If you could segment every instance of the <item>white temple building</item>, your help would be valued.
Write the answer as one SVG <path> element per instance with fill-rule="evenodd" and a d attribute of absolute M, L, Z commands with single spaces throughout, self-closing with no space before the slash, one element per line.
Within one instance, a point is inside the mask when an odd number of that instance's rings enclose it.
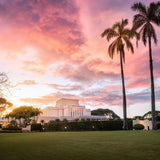
<path fill-rule="evenodd" d="M 43 119 L 46 123 L 47 122 L 50 120 L 54 120 L 58 118 L 58 119 L 63 120 L 65 118 L 69 120 L 71 120 L 82 117 L 90 117 L 91 115 L 91 111 L 90 109 L 86 109 L 86 107 L 84 106 L 79 105 L 79 100 L 75 99 L 69 99 L 63 98 L 56 101 L 56 106 L 54 107 L 47 107 L 42 110 L 43 113 L 40 115 L 38 119 L 39 121 Z"/>

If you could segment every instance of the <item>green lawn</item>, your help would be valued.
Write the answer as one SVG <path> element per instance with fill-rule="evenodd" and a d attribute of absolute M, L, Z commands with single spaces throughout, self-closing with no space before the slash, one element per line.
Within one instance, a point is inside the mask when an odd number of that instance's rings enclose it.
<path fill-rule="evenodd" d="M 103 131 L 99 132 L 98 131 L 94 132 L 54 132 L 32 133 L 0 133 L 0 160 L 114 160 L 160 160 L 160 131 Z"/>

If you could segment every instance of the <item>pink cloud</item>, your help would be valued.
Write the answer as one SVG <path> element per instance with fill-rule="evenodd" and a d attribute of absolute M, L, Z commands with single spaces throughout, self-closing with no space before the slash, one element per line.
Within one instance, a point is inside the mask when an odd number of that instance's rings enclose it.
<path fill-rule="evenodd" d="M 26 80 L 22 82 L 17 83 L 20 85 L 37 85 L 38 83 L 33 80 Z"/>
<path fill-rule="evenodd" d="M 27 98 L 21 99 L 21 101 L 39 104 L 47 104 L 52 103 L 58 98 L 65 97 L 78 98 L 85 104 L 89 104 L 92 106 L 122 106 L 121 78 L 120 71 L 119 55 L 116 54 L 113 60 L 107 55 L 107 50 L 110 43 L 100 37 L 101 33 L 107 28 L 112 26 L 115 22 L 119 21 L 123 18 L 129 18 L 129 26 L 131 26 L 134 13 L 130 8 L 133 2 L 129 0 L 125 3 L 121 0 L 112 1 L 110 0 L 99 0 L 98 2 L 95 0 L 85 0 L 87 1 L 78 0 L 74 1 L 62 0 L 44 0 L 27 1 L 19 0 L 0 1 L 0 36 L 0 48 L 1 52 L 0 59 L 1 64 L 5 71 L 14 71 L 24 75 L 29 75 L 40 76 L 44 81 L 42 83 L 51 88 L 55 89 L 57 93 L 47 95 L 37 98 Z M 135 40 L 132 40 L 135 50 L 134 56 L 126 49 L 126 62 L 124 66 L 124 70 L 127 93 L 127 99 L 130 105 L 132 104 L 144 101 L 149 101 L 149 92 L 146 91 L 139 93 L 138 89 L 148 89 L 150 86 L 150 79 L 148 55 L 148 46 L 145 47 L 140 41 L 138 50 L 135 44 Z M 155 81 L 160 77 L 160 72 L 159 43 L 157 46 L 152 45 L 153 53 Z M 33 79 L 33 81 L 27 81 L 24 79 L 20 79 L 20 84 L 27 85 L 36 85 L 37 81 L 32 76 L 25 79 Z M 53 78 L 62 78 L 63 82 L 57 82 L 47 83 L 51 80 L 49 76 Z M 137 89 L 137 95 L 130 92 L 133 89 Z M 72 93 L 76 91 L 80 92 L 76 96 Z M 145 3 L 149 3 L 150 1 L 141 0 Z M 156 27 L 157 35 L 160 33 Z M 43 79 L 46 75 L 46 80 Z"/>

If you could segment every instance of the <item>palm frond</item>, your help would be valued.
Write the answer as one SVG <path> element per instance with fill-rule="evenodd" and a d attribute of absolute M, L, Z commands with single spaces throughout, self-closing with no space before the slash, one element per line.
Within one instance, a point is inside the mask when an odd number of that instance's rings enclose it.
<path fill-rule="evenodd" d="M 133 46 L 128 37 L 124 36 L 123 38 L 126 44 L 128 50 L 131 50 L 132 53 L 134 53 L 134 49 Z"/>
<path fill-rule="evenodd" d="M 115 23 L 112 27 L 113 30 L 118 31 L 116 32 L 120 34 L 121 30 L 121 26 L 120 22 L 116 22 L 118 23 Z"/>
<path fill-rule="evenodd" d="M 151 24 L 150 25 L 150 34 L 152 35 L 150 35 L 153 39 L 155 44 L 157 44 L 157 39 L 156 35 L 155 30 Z"/>
<path fill-rule="evenodd" d="M 130 37 L 130 32 L 132 31 L 128 28 L 127 28 L 123 30 L 121 34 L 123 36 L 124 35 L 125 37 L 125 35 Z"/>
<path fill-rule="evenodd" d="M 107 32 L 111 32 L 109 31 L 113 29 L 109 28 L 105 30 L 104 31 L 101 35 L 101 37 L 103 37 L 107 35 L 109 33 Z"/>
<path fill-rule="evenodd" d="M 136 40 L 140 40 L 140 35 L 136 30 L 132 29 L 130 31 L 130 38 L 134 38 L 135 36 Z"/>
<path fill-rule="evenodd" d="M 132 54 L 134 51 L 133 46 L 131 42 L 130 43 L 130 38 L 135 36 L 135 34 L 132 34 L 136 32 L 135 30 L 131 35 L 131 31 L 128 27 L 127 29 L 126 26 L 128 23 L 128 19 L 124 19 L 123 21 L 123 18 L 121 22 L 119 22 L 115 23 L 112 27 L 113 28 L 109 28 L 104 31 L 101 35 L 101 37 L 107 37 L 105 38 L 109 41 L 111 38 L 115 38 L 113 42 L 109 45 L 108 49 L 108 53 L 111 58 L 113 59 L 113 58 L 115 54 L 116 51 L 118 55 L 121 51 L 122 52 L 123 62 L 125 62 L 125 55 L 124 48 L 125 46 L 122 40 L 124 36 L 125 38 L 124 42 L 125 40 L 126 48 L 130 50 L 131 50 Z M 138 37 L 138 32 L 136 36 Z"/>
<path fill-rule="evenodd" d="M 124 19 L 124 21 L 122 18 L 121 27 L 123 30 L 124 28 L 128 23 L 128 19 Z"/>
<path fill-rule="evenodd" d="M 149 10 L 150 8 L 149 13 L 149 17 L 150 21 L 151 21 L 157 25 L 160 25 L 160 2 L 154 3 L 153 1 L 150 5 Z"/>
<path fill-rule="evenodd" d="M 142 26 L 146 23 L 146 17 L 142 16 L 143 15 L 136 14 L 134 17 L 132 30 L 136 30 Z"/>
<path fill-rule="evenodd" d="M 145 4 L 144 6 L 140 1 L 139 3 L 135 3 L 131 8 L 132 10 L 137 11 L 144 15 L 146 15 L 147 11 Z"/>
<path fill-rule="evenodd" d="M 101 34 L 101 38 L 102 37 L 106 36 L 107 41 L 111 40 L 110 39 L 119 35 L 117 32 L 110 28 L 107 29 Z"/>
<path fill-rule="evenodd" d="M 108 50 L 109 57 L 110 56 L 113 60 L 114 53 L 115 55 L 115 50 L 117 43 L 117 39 L 116 39 L 109 45 Z"/>
<path fill-rule="evenodd" d="M 137 15 L 134 15 L 133 23 L 137 22 L 138 21 L 146 21 L 146 17 L 147 18 L 145 15 L 139 14 L 135 14 Z"/>
<path fill-rule="evenodd" d="M 148 29 L 147 25 L 145 25 L 143 30 L 141 34 L 142 34 L 142 40 L 144 44 L 145 46 L 146 44 L 148 35 L 148 31 L 147 33 Z"/>

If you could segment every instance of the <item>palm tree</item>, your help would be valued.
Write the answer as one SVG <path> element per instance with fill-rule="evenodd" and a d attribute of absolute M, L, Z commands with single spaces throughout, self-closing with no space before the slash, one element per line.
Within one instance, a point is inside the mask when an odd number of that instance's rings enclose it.
<path fill-rule="evenodd" d="M 153 26 L 153 24 L 159 25 L 160 23 L 159 14 L 160 16 L 160 2 L 154 3 L 155 2 L 150 3 L 149 7 L 147 7 L 143 4 L 139 2 L 140 3 L 136 3 L 131 7 L 132 9 L 133 10 L 138 12 L 139 13 L 135 15 L 133 21 L 133 29 L 135 30 L 140 29 L 139 32 L 139 33 L 142 38 L 144 44 L 145 46 L 148 38 L 149 50 L 149 58 L 150 68 L 151 86 L 151 100 L 152 118 L 152 129 L 155 130 L 156 128 L 155 108 L 155 99 L 154 82 L 153 69 L 152 54 L 151 43 L 151 39 L 153 39 L 155 44 L 157 43 L 157 40 L 155 30 Z"/>
<path fill-rule="evenodd" d="M 138 40 L 138 34 L 132 30 L 125 28 L 128 23 L 128 21 L 127 19 L 123 20 L 122 18 L 122 21 L 114 24 L 112 28 L 109 28 L 104 31 L 101 35 L 103 37 L 107 36 L 106 37 L 107 41 L 108 41 L 113 38 L 114 39 L 112 43 L 110 44 L 108 48 L 108 52 L 109 56 L 113 59 L 113 58 L 115 54 L 115 49 L 117 52 L 117 54 L 120 54 L 121 73 L 122 82 L 123 100 L 123 130 L 127 130 L 128 129 L 127 122 L 127 116 L 126 107 L 127 109 L 126 96 L 125 85 L 123 69 L 123 63 L 125 63 L 125 54 L 124 47 L 125 47 L 133 53 L 134 53 L 134 49 L 132 43 L 130 42 L 130 38 L 134 36 L 136 36 Z"/>

